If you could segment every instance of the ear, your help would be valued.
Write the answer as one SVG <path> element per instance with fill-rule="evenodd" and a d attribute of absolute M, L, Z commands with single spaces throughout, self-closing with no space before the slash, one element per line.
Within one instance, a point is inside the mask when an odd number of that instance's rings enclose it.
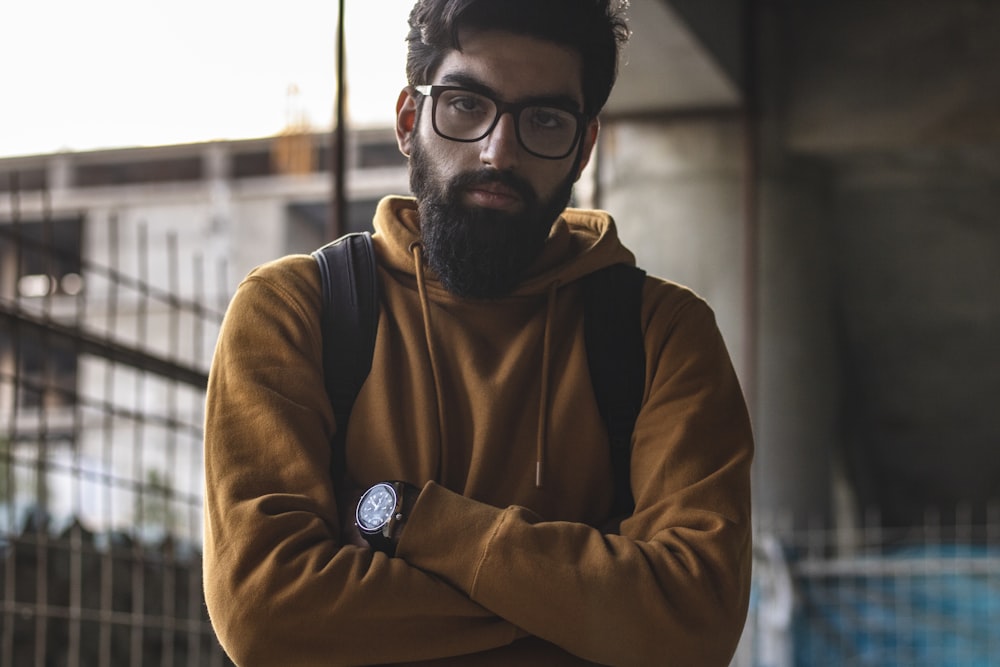
<path fill-rule="evenodd" d="M 406 87 L 399 94 L 396 105 L 396 120 L 395 127 L 398 147 L 403 155 L 409 157 L 411 149 L 412 136 L 416 126 L 417 101 L 416 94 L 410 87 Z"/>
<path fill-rule="evenodd" d="M 595 118 L 589 122 L 584 132 L 582 139 L 582 156 L 576 177 L 578 181 L 589 161 L 599 133 L 599 120 Z"/>

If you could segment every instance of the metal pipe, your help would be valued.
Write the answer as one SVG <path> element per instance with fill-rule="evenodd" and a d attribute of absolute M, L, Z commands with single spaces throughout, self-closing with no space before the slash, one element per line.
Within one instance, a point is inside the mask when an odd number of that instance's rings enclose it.
<path fill-rule="evenodd" d="M 747 404 L 752 417 L 757 417 L 758 371 L 759 281 L 759 251 L 760 241 L 759 196 L 760 162 L 759 127 L 758 44 L 756 27 L 759 7 L 757 0 L 748 0 L 744 7 L 743 46 L 744 101 L 743 110 L 743 148 L 744 162 L 742 214 L 743 226 L 743 381 Z"/>
<path fill-rule="evenodd" d="M 328 239 L 338 238 L 346 232 L 346 220 L 345 182 L 346 160 L 345 155 L 346 123 L 345 100 L 346 94 L 345 39 L 345 0 L 339 0 L 336 42 L 336 87 L 335 124 L 331 139 L 331 171 L 333 182 L 330 211 L 328 222 Z"/>

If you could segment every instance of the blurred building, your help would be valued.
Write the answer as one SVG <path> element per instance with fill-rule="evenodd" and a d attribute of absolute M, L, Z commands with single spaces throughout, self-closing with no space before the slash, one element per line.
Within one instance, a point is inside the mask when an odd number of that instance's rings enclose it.
<path fill-rule="evenodd" d="M 176 449 L 168 465 L 161 445 L 146 446 L 140 462 L 128 421 L 110 436 L 106 423 L 78 419 L 80 396 L 95 395 L 119 372 L 80 348 L 78 337 L 65 336 L 57 327 L 69 327 L 85 336 L 107 337 L 106 352 L 116 345 L 203 373 L 207 370 L 220 316 L 239 280 L 253 267 L 283 254 L 312 251 L 331 234 L 328 135 L 290 131 L 274 138 L 32 156 L 0 160 L 0 221 L 4 235 L 0 244 L 0 290 L 6 320 L 0 343 L 0 414 L 4 415 L 3 437 L 14 452 L 20 442 L 46 441 L 46 455 L 71 469 L 73 460 L 103 476 L 133 475 L 139 485 L 151 474 L 194 498 L 200 497 L 200 442 Z M 8 499 L 14 506 L 1 520 L 10 529 L 24 520 L 24 513 L 37 506 L 42 486 L 46 513 L 57 522 L 84 517 L 92 528 L 112 529 L 133 526 L 135 518 L 134 488 L 102 504 L 102 480 L 84 481 L 76 494 L 54 478 L 43 484 L 37 474 L 34 482 L 6 485 L 20 490 Z M 351 170 L 345 231 L 368 229 L 378 199 L 386 192 L 406 191 L 407 175 L 391 129 L 352 133 L 347 155 Z M 111 395 L 91 402 L 109 401 L 121 412 L 141 413 L 147 409 L 136 376 L 119 380 Z M 184 399 L 191 424 L 200 424 L 200 395 Z M 200 542 L 200 519 L 182 531 L 185 539 Z M 168 429 L 156 436 L 143 432 L 143 442 L 178 436 Z M 178 302 L 190 312 L 178 312 Z"/>

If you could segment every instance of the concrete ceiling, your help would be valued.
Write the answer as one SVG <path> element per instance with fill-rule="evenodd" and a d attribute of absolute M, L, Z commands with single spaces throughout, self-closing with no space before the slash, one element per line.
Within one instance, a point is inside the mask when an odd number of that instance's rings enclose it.
<path fill-rule="evenodd" d="M 672 5 L 664 0 L 633 0 L 628 13 L 632 36 L 624 52 L 617 85 L 610 98 L 605 111 L 606 115 L 618 115 L 681 111 L 695 109 L 737 107 L 742 97 L 739 88 L 702 44 Z"/>

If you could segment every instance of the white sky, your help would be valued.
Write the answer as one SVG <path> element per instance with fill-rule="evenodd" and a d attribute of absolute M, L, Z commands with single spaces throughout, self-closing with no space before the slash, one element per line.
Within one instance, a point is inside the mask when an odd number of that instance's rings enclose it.
<path fill-rule="evenodd" d="M 279 132 L 296 111 L 316 129 L 329 129 L 334 109 L 337 0 L 10 0 L 0 12 L 0 156 L 267 136 Z M 413 0 L 346 0 L 348 102 L 351 121 L 355 126 L 390 123 L 397 95 L 404 83 L 406 19 Z M 290 104 L 289 86 L 297 86 L 299 93 Z"/>

